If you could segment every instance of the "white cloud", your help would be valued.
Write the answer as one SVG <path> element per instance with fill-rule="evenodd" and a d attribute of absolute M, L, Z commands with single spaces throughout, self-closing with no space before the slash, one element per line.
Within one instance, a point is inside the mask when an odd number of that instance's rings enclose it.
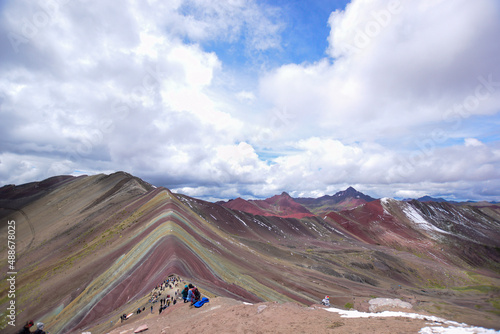
<path fill-rule="evenodd" d="M 277 190 L 286 190 L 301 196 L 316 196 L 320 188 L 326 193 L 333 193 L 351 185 L 370 191 L 373 196 L 384 196 L 391 192 L 391 196 L 404 197 L 412 191 L 422 195 L 435 191 L 447 194 L 454 191 L 456 185 L 473 184 L 489 184 L 488 189 L 494 184 L 500 183 L 500 173 L 497 168 L 500 164 L 500 146 L 489 147 L 485 145 L 475 146 L 466 143 L 449 147 L 429 149 L 425 151 L 398 151 L 371 143 L 345 145 L 338 140 L 314 138 L 296 142 L 289 154 L 275 158 L 269 176 Z"/>
<path fill-rule="evenodd" d="M 465 1 L 368 1 L 360 0 L 351 2 L 346 8 L 332 13 L 329 20 L 331 28 L 328 52 L 330 57 L 314 63 L 292 64 L 284 65 L 262 77 L 260 84 L 260 94 L 271 106 L 287 112 L 286 132 L 279 126 L 267 136 L 274 142 L 288 140 L 292 147 L 299 150 L 276 158 L 276 169 L 285 170 L 274 182 L 282 182 L 284 188 L 311 191 L 325 188 L 329 184 L 378 184 L 381 189 L 387 184 L 411 190 L 425 183 L 431 189 L 443 189 L 439 184 L 457 185 L 461 181 L 481 184 L 500 178 L 494 169 L 499 167 L 498 150 L 495 143 L 483 144 L 477 139 L 462 137 L 468 133 L 478 135 L 468 120 L 476 115 L 496 115 L 500 109 L 500 68 L 496 60 L 500 55 L 500 48 L 494 37 L 500 33 L 499 13 L 500 9 L 494 1 L 486 0 L 472 3 Z M 447 146 L 453 138 L 463 138 L 465 145 Z"/>
<path fill-rule="evenodd" d="M 279 19 L 279 11 L 262 3 L 260 4 L 254 1 L 219 1 L 197 0 L 188 0 L 184 1 L 177 1 L 163 18 L 168 30 L 197 42 L 201 42 L 209 40 L 220 40 L 230 42 L 235 42 L 245 35 L 244 42 L 248 52 L 261 51 L 280 47 L 280 31 L 284 28 Z"/>
<path fill-rule="evenodd" d="M 247 102 L 249 103 L 253 102 L 256 98 L 255 94 L 253 92 L 245 91 L 241 91 L 237 93 L 236 96 L 238 99 L 239 100 L 243 102 Z"/>
<path fill-rule="evenodd" d="M 403 199 L 412 198 L 419 198 L 424 196 L 427 195 L 427 190 L 422 191 L 410 190 L 400 190 L 395 193 L 395 196 Z"/>
<path fill-rule="evenodd" d="M 483 143 L 475 138 L 465 138 L 464 140 L 466 148 L 467 147 L 478 147 L 484 145 Z"/>
<path fill-rule="evenodd" d="M 220 64 L 215 53 L 204 53 L 198 46 L 186 45 L 178 45 L 167 52 L 166 57 L 168 61 L 174 63 L 178 67 L 184 69 L 184 81 L 188 86 L 199 87 L 207 86 L 211 83 L 213 76 L 213 71 L 220 67 Z"/>
<path fill-rule="evenodd" d="M 248 72 L 227 69 L 217 52 L 207 50 L 207 44 L 223 42 L 230 47 L 242 47 L 249 58 L 267 50 L 280 50 L 282 25 L 278 8 L 252 1 L 180 0 L 120 3 L 74 1 L 55 7 L 49 16 L 39 5 L 26 1 L 7 1 L 1 10 L 0 33 L 20 38 L 17 45 L 7 38 L 0 42 L 0 133 L 0 183 L 20 183 L 81 170 L 91 172 L 125 170 L 158 185 L 167 185 L 180 192 L 213 198 L 269 196 L 284 190 L 307 197 L 336 192 L 351 184 L 376 196 L 455 190 L 458 195 L 497 196 L 500 162 L 499 143 L 483 138 L 492 135 L 471 124 L 475 116 L 497 114 L 500 108 L 500 46 L 495 42 L 500 32 L 499 7 L 493 0 L 465 1 L 401 1 L 398 7 L 384 1 L 353 0 L 344 10 L 330 14 L 327 57 L 314 63 L 288 64 L 266 71 L 264 64 L 258 71 L 260 78 L 249 78 Z M 44 13 L 50 17 L 45 24 L 35 20 Z M 27 36 L 28 26 L 39 22 Z"/>
<path fill-rule="evenodd" d="M 304 126 L 290 134 L 288 138 L 302 137 L 306 134 L 326 135 L 330 133 L 343 140 L 369 140 L 399 136 L 429 122 L 453 121 L 456 117 L 466 119 L 474 115 L 493 114 L 498 112 L 500 104 L 500 68 L 496 60 L 500 55 L 500 46 L 492 41 L 500 33 L 499 6 L 492 0 L 482 0 L 477 2 L 457 1 L 443 1 L 438 3 L 421 1 L 372 1 L 358 0 L 349 4 L 344 11 L 337 11 L 331 14 L 329 22 L 331 26 L 329 53 L 332 59 L 325 59 L 313 64 L 291 64 L 283 66 L 264 77 L 261 83 L 261 94 L 272 104 L 281 108 L 287 108 Z"/>

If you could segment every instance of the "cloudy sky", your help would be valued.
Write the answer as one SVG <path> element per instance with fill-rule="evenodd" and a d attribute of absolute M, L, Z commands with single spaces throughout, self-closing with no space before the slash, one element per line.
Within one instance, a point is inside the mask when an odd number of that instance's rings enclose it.
<path fill-rule="evenodd" d="M 0 185 L 20 184 L 62 174 L 96 174 L 124 170 L 155 185 L 207 200 L 268 197 L 286 190 L 293 196 L 312 197 L 331 194 L 350 186 L 375 197 L 415 198 L 427 194 L 453 199 L 500 200 L 500 1 L 494 0 L 402 0 L 302 1 L 202 0 L 126 1 L 56 0 L 44 1 L 4 0 L 0 4 Z"/>

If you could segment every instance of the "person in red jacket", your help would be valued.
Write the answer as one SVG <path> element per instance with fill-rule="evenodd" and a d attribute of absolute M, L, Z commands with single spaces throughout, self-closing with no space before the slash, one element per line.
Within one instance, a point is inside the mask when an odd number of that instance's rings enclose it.
<path fill-rule="evenodd" d="M 30 328 L 34 325 L 33 320 L 29 320 L 31 321 L 28 321 L 24 327 L 18 332 L 18 334 L 22 334 L 31 333 L 30 330 Z"/>

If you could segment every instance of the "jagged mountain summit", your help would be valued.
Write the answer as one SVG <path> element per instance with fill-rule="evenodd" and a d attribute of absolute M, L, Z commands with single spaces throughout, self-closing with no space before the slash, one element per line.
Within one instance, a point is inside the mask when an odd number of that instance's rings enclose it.
<path fill-rule="evenodd" d="M 358 191 L 352 187 L 348 187 L 346 190 L 338 192 L 333 195 L 327 195 L 317 198 L 295 198 L 294 200 L 298 203 L 303 205 L 316 214 L 326 213 L 330 211 L 339 211 L 352 208 L 373 201 L 375 199 Z"/>
<path fill-rule="evenodd" d="M 195 284 L 207 295 L 223 297 L 251 303 L 273 301 L 298 303 L 304 305 L 316 304 L 327 294 L 334 306 L 362 309 L 372 296 L 398 298 L 411 303 L 416 310 L 480 326 L 498 328 L 500 292 L 500 205 L 474 205 L 412 201 L 405 202 L 387 198 L 366 202 L 349 209 L 318 214 L 285 193 L 260 202 L 234 200 L 250 206 L 256 213 L 204 201 L 153 186 L 127 173 L 119 172 L 109 175 L 55 177 L 41 182 L 0 187 L 0 229 L 2 240 L 7 240 L 9 221 L 16 221 L 16 300 L 18 325 L 29 319 L 44 322 L 51 333 L 81 333 L 119 322 L 119 316 L 146 305 L 151 290 L 170 275 L 178 275 Z M 9 300 L 5 276 L 0 294 L 0 307 L 7 307 Z M 7 272 L 7 249 L 5 243 L 1 249 L 2 271 Z M 1 322 L 2 333 L 13 333 L 20 330 Z"/>

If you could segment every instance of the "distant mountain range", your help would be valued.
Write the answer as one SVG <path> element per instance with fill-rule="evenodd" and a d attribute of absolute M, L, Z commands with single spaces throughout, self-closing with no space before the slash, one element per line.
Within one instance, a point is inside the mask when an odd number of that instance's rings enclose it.
<path fill-rule="evenodd" d="M 333 211 L 339 211 L 352 208 L 373 201 L 375 199 L 356 190 L 352 186 L 331 196 L 327 195 L 317 198 L 292 198 L 288 193 L 284 192 L 280 195 L 276 195 L 270 198 L 263 200 L 246 200 L 239 198 L 225 202 L 220 202 L 216 203 L 225 207 L 257 215 L 268 216 L 279 216 L 285 218 L 301 218 L 324 214 Z"/>
<path fill-rule="evenodd" d="M 441 198 L 437 198 L 426 195 L 426 196 L 421 197 L 416 199 L 417 201 L 424 202 L 430 202 L 443 203 L 443 202 L 455 204 L 472 204 L 470 205 L 479 204 L 479 205 L 486 204 L 499 204 L 499 202 L 491 201 L 492 202 L 482 201 L 478 201 L 480 202 L 474 201 L 454 201 L 448 200 Z M 403 201 L 411 201 L 415 199 L 410 198 L 406 198 L 408 199 L 403 199 Z"/>
<path fill-rule="evenodd" d="M 333 195 L 327 195 L 317 198 L 292 198 L 287 192 L 262 200 L 247 200 L 239 198 L 225 202 L 221 201 L 216 203 L 227 208 L 261 216 L 277 216 L 285 218 L 297 218 L 310 217 L 316 215 L 324 215 L 330 212 L 338 212 L 351 209 L 376 200 L 376 199 L 368 195 L 362 193 L 349 186 L 346 190 L 337 192 Z M 461 204 L 478 205 L 499 204 L 496 202 L 474 202 L 470 201 L 466 202 L 449 201 L 442 198 L 436 198 L 429 196 L 424 196 L 416 199 L 410 198 L 402 200 L 406 202 L 415 201 L 426 203 L 440 203 Z"/>

